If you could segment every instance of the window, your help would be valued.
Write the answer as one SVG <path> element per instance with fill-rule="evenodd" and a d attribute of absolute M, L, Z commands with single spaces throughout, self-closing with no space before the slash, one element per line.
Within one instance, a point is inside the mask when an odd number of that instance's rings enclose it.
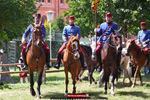
<path fill-rule="evenodd" d="M 63 0 L 59 0 L 61 1 L 61 4 L 63 4 Z"/>
<path fill-rule="evenodd" d="M 48 3 L 51 3 L 51 0 L 48 0 Z"/>

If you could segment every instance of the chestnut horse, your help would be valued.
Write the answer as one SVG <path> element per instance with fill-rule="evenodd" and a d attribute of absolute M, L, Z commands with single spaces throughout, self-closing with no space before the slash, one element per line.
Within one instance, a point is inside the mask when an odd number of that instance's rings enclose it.
<path fill-rule="evenodd" d="M 46 56 L 43 48 L 42 37 L 42 33 L 41 22 L 38 26 L 34 26 L 33 31 L 32 37 L 32 41 L 31 46 L 28 52 L 27 51 L 26 59 L 28 67 L 28 71 L 30 75 L 30 91 L 33 97 L 34 96 L 36 95 L 33 85 L 34 87 L 34 82 L 33 78 L 34 76 L 34 72 L 37 68 L 38 72 L 38 80 L 37 84 L 38 82 L 37 93 L 37 98 L 41 98 L 40 93 L 41 95 L 40 91 L 40 87 L 42 82 L 42 75 L 45 63 L 46 63 Z"/>
<path fill-rule="evenodd" d="M 132 87 L 131 85 L 132 88 L 135 87 L 137 74 L 139 75 L 140 80 L 140 84 L 138 85 L 142 85 L 142 79 L 140 71 L 143 66 L 148 66 L 148 58 L 147 58 L 145 53 L 143 49 L 138 45 L 136 44 L 135 39 L 126 39 L 127 43 L 126 41 L 126 48 L 124 48 L 122 52 L 124 55 L 128 55 L 129 56 L 130 54 L 131 58 L 132 63 L 133 61 L 134 66 L 136 69 L 136 71 L 134 75 L 134 81 Z"/>
<path fill-rule="evenodd" d="M 102 66 L 104 70 L 104 74 L 102 78 L 102 82 L 105 82 L 105 89 L 104 94 L 107 94 L 107 84 L 109 81 L 109 77 L 111 74 L 111 94 L 113 97 L 115 93 L 114 92 L 114 82 L 115 78 L 119 77 L 118 76 L 117 61 L 117 55 L 121 53 L 122 47 L 122 38 L 120 33 L 119 33 L 121 29 L 118 31 L 114 31 L 111 27 L 112 32 L 106 41 L 105 41 L 101 50 L 101 54 Z"/>
<path fill-rule="evenodd" d="M 69 84 L 68 75 L 68 70 L 71 74 L 71 77 L 73 81 L 73 89 L 72 93 L 75 94 L 76 92 L 76 81 L 79 79 L 78 76 L 81 70 L 81 63 L 79 57 L 80 59 L 79 50 L 80 47 L 79 42 L 79 38 L 78 40 L 79 35 L 77 33 L 77 36 L 71 36 L 65 50 L 64 51 L 63 59 L 62 62 L 64 66 L 65 73 L 66 79 L 65 81 L 66 85 L 65 95 L 69 94 L 68 93 L 68 82 Z"/>

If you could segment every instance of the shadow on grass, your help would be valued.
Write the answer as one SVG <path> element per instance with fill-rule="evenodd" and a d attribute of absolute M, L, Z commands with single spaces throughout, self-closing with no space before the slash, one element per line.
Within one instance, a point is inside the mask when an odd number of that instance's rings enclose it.
<path fill-rule="evenodd" d="M 131 91 L 129 92 L 125 91 L 121 91 L 118 93 L 116 94 L 125 95 L 131 95 L 137 97 L 141 97 L 145 99 L 149 97 L 149 95 L 148 97 L 145 93 L 138 91 Z"/>
<path fill-rule="evenodd" d="M 89 94 L 90 96 L 91 97 L 81 98 L 66 98 L 68 97 L 64 95 L 64 93 L 53 92 L 49 92 L 46 94 L 42 95 L 42 98 L 47 99 L 90 99 L 94 98 L 95 99 L 109 99 L 105 97 L 101 97 L 100 94 L 104 94 L 101 92 L 93 92 L 81 93 L 84 94 Z"/>
<path fill-rule="evenodd" d="M 55 76 L 50 76 L 46 77 L 46 80 L 49 81 L 54 81 L 61 80 L 65 80 L 65 77 L 63 77 L 57 76 L 59 77 Z"/>
<path fill-rule="evenodd" d="M 8 85 L 2 85 L 1 87 L 0 85 L 0 90 L 7 89 L 13 89 Z"/>

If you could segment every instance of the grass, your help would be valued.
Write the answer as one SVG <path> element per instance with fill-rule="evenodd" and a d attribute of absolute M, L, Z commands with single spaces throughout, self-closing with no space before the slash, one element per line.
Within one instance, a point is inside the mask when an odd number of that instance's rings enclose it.
<path fill-rule="evenodd" d="M 89 87 L 88 88 L 89 81 L 87 81 L 77 82 L 77 93 L 85 93 L 90 94 L 90 98 L 88 99 L 100 99 L 119 100 L 144 100 L 142 99 L 150 100 L 150 75 L 144 77 L 142 73 L 143 83 L 143 85 L 141 86 L 137 85 L 139 84 L 139 78 L 137 78 L 137 83 L 135 88 L 131 88 L 131 83 L 130 85 L 128 79 L 126 79 L 125 84 L 121 84 L 122 80 L 122 74 L 121 77 L 118 83 L 115 83 L 115 95 L 113 98 L 110 94 L 110 90 L 108 88 L 108 94 L 103 94 L 104 90 L 104 87 L 98 87 L 98 83 L 96 86 L 94 83 Z M 68 98 L 64 96 L 65 90 L 65 76 L 64 72 L 61 72 L 57 73 L 47 73 L 46 76 L 46 84 L 43 84 L 41 87 L 41 100 L 58 99 L 66 99 Z M 11 76 L 17 81 L 14 83 L 5 83 L 5 85 L 4 86 L 0 86 L 0 100 L 35 100 L 36 98 L 36 96 L 31 96 L 30 91 L 30 84 L 28 83 L 21 84 L 19 81 L 19 74 L 11 74 Z M 72 81 L 70 77 L 69 78 L 69 83 L 68 88 L 70 94 L 72 91 Z M 95 71 L 94 74 L 95 79 L 98 80 L 99 72 Z M 35 83 L 34 87 L 36 91 L 37 86 L 37 82 Z M 35 74 L 35 80 L 36 82 L 37 80 L 37 76 Z M 83 74 L 86 75 L 86 73 Z M 53 68 L 52 70 L 54 70 Z M 29 77 L 28 78 L 29 80 Z M 132 79 L 133 81 L 133 78 Z"/>

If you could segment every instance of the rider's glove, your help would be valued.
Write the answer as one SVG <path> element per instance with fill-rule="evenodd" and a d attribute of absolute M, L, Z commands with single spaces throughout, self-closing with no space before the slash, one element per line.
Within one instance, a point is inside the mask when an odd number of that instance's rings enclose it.
<path fill-rule="evenodd" d="M 22 42 L 21 40 L 22 44 L 25 44 L 26 40 L 25 38 L 22 38 Z"/>

